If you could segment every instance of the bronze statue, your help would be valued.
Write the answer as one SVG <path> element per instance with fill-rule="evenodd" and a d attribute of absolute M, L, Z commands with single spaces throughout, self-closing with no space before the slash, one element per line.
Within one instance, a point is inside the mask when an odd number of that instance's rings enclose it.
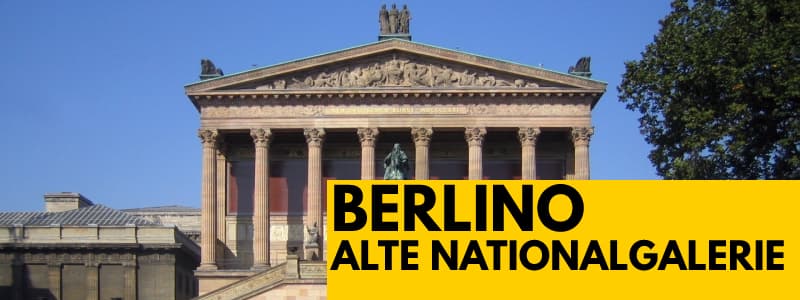
<path fill-rule="evenodd" d="M 573 74 L 581 76 L 589 76 L 591 75 L 590 66 L 591 57 L 586 56 L 588 57 L 581 57 L 577 62 L 575 66 L 570 66 L 569 70 L 567 71 L 571 74 Z"/>
<path fill-rule="evenodd" d="M 213 75 L 222 76 L 223 74 L 222 70 L 218 68 L 216 68 L 212 61 L 209 59 L 201 59 L 201 75 Z"/>
<path fill-rule="evenodd" d="M 400 148 L 400 144 L 395 143 L 392 150 L 386 157 L 384 160 L 384 166 L 385 170 L 384 177 L 385 180 L 404 180 L 410 178 L 409 173 L 408 157 Z"/>

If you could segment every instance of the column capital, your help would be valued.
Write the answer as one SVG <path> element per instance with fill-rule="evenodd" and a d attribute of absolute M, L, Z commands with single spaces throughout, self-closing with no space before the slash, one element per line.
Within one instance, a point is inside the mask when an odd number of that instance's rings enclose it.
<path fill-rule="evenodd" d="M 267 147 L 272 139 L 272 131 L 268 128 L 253 128 L 250 130 L 250 134 L 253 140 L 256 147 Z"/>
<path fill-rule="evenodd" d="M 541 132 L 540 128 L 536 127 L 521 127 L 518 132 L 518 135 L 520 142 L 523 146 L 530 145 L 535 146 L 537 139 Z"/>
<path fill-rule="evenodd" d="M 213 129 L 202 128 L 198 130 L 198 136 L 201 140 L 203 147 L 207 147 L 211 148 L 216 146 L 218 135 L 218 130 L 214 129 Z"/>
<path fill-rule="evenodd" d="M 571 134 L 574 145 L 577 146 L 581 145 L 584 146 L 588 146 L 591 138 L 594 133 L 594 127 L 573 127 L 571 130 Z"/>
<path fill-rule="evenodd" d="M 315 146 L 319 147 L 324 141 L 326 134 L 324 128 L 304 128 L 304 135 L 309 146 Z"/>
<path fill-rule="evenodd" d="M 465 131 L 465 138 L 469 145 L 470 146 L 481 146 L 484 139 L 487 131 L 486 131 L 485 127 L 467 127 Z"/>
<path fill-rule="evenodd" d="M 379 134 L 379 128 L 358 128 L 357 134 L 361 143 L 362 147 L 368 146 L 369 147 L 374 147 L 376 141 Z"/>
<path fill-rule="evenodd" d="M 411 133 L 414 140 L 415 145 L 424 146 L 428 146 L 430 142 L 433 133 L 433 129 L 429 127 L 417 127 L 411 129 Z"/>

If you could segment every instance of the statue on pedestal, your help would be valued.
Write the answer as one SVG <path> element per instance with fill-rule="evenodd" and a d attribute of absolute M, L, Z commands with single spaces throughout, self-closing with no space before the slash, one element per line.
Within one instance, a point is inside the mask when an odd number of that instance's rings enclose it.
<path fill-rule="evenodd" d="M 400 144 L 395 143 L 392 150 L 386 157 L 384 160 L 384 166 L 385 170 L 384 177 L 385 180 L 404 180 L 410 178 L 409 173 L 408 157 L 400 148 Z"/>
<path fill-rule="evenodd" d="M 575 75 L 587 77 L 591 77 L 592 72 L 591 74 L 590 67 L 591 57 L 581 57 L 578 61 L 575 66 L 570 66 L 568 72 L 569 73 Z"/>
<path fill-rule="evenodd" d="M 310 227 L 306 226 L 306 231 L 307 229 L 308 236 L 306 240 L 306 247 L 308 248 L 309 246 L 316 247 L 319 245 L 319 231 L 317 223 L 313 223 L 313 227 Z"/>

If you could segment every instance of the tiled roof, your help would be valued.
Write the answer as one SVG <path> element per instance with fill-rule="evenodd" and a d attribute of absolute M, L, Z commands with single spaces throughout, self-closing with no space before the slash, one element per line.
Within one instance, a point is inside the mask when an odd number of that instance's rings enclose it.
<path fill-rule="evenodd" d="M 149 207 L 139 208 L 123 209 L 120 211 L 133 213 L 138 212 L 200 212 L 199 208 L 177 205 L 171 205 L 169 206 L 163 206 Z"/>
<path fill-rule="evenodd" d="M 54 224 L 67 225 L 86 225 L 95 224 L 99 226 L 121 226 L 130 224 L 141 225 L 157 225 L 154 223 L 132 215 L 122 211 L 114 209 L 101 205 L 93 205 L 77 209 L 60 212 L 0 212 L 0 225 L 11 225 L 15 224 L 32 225 L 50 225 Z"/>

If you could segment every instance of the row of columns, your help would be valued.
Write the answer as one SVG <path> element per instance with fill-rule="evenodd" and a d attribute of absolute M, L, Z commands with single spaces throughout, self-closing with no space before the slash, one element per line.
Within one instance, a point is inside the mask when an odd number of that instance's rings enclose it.
<path fill-rule="evenodd" d="M 223 171 L 216 166 L 218 149 L 218 131 L 214 129 L 200 129 L 199 134 L 203 147 L 202 190 L 201 263 L 199 270 L 217 270 L 216 256 L 218 232 L 221 226 L 217 217 L 218 211 L 223 209 L 216 204 L 218 178 L 215 173 Z M 262 269 L 270 266 L 269 232 L 269 146 L 273 135 L 269 128 L 253 128 L 250 132 L 255 148 L 254 227 L 254 269 Z M 324 128 L 305 128 L 303 132 L 308 146 L 308 217 L 307 230 L 317 233 L 306 243 L 315 243 L 320 246 L 324 240 L 322 209 L 322 147 L 326 134 Z M 429 147 L 434 129 L 427 127 L 419 127 L 410 129 L 415 145 L 415 180 L 429 180 Z M 531 180 L 536 178 L 535 162 L 536 158 L 536 141 L 542 130 L 536 127 L 521 127 L 517 133 L 522 149 L 522 179 Z M 575 179 L 589 179 L 589 158 L 588 145 L 594 129 L 590 127 L 577 127 L 570 130 L 575 150 Z M 361 179 L 369 180 L 375 178 L 375 146 L 380 132 L 378 128 L 359 128 L 357 132 L 361 145 Z M 482 146 L 487 132 L 485 127 L 467 127 L 465 131 L 465 139 L 469 147 L 469 156 L 468 179 L 482 179 Z M 319 246 L 316 250 L 315 257 L 320 258 L 322 254 Z"/>

